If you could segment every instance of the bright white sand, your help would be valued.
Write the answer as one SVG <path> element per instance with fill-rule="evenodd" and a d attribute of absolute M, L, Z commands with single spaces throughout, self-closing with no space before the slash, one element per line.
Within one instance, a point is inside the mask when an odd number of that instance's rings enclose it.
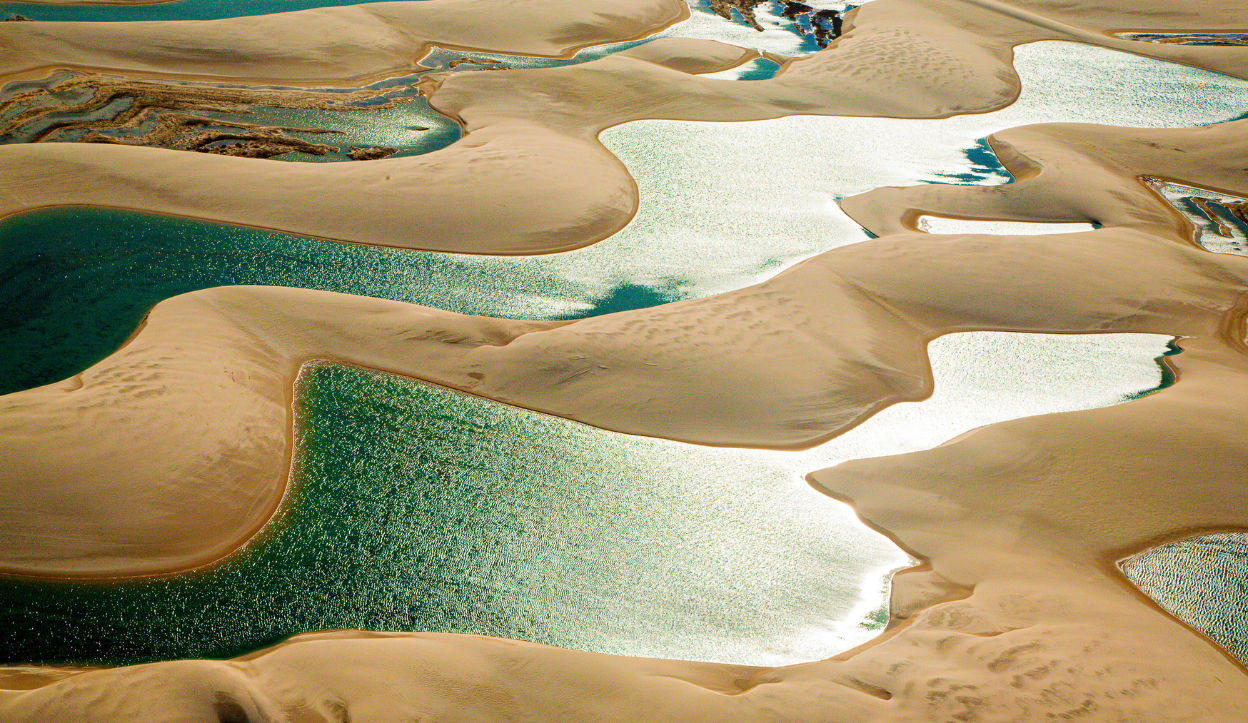
<path fill-rule="evenodd" d="M 163 301 L 129 345 L 73 380 L 0 398 L 0 454 L 10 469 L 2 505 L 17 532 L 8 570 L 81 574 L 168 569 L 220 557 L 264 523 L 284 486 L 290 382 L 301 360 L 324 357 L 402 373 L 608 428 L 698 442 L 784 448 L 809 447 L 895 401 L 922 398 L 931 388 L 923 347 L 934 336 L 966 329 L 1151 332 L 1186 336 L 1174 388 L 1127 405 L 990 425 L 930 451 L 844 463 L 810 477 L 929 564 L 895 578 L 892 630 L 870 644 L 830 660 L 775 669 L 608 657 L 464 635 L 311 634 L 240 661 L 171 663 L 70 675 L 51 669 L 0 673 L 0 684 L 33 691 L 0 693 L 2 721 L 400 721 L 419 720 L 668 721 L 1236 721 L 1248 718 L 1248 677 L 1241 666 L 1146 600 L 1112 566 L 1116 557 L 1195 530 L 1248 529 L 1248 441 L 1240 429 L 1248 392 L 1244 321 L 1248 259 L 1198 249 L 1187 221 L 1137 179 L 1148 174 L 1243 196 L 1248 190 L 1248 121 L 1200 129 L 1142 130 L 1083 125 L 1034 125 L 994 134 L 994 148 L 1020 182 L 1006 186 L 880 189 L 845 201 L 846 212 L 882 238 L 830 251 L 755 287 L 714 297 L 565 324 L 537 324 L 464 317 L 402 304 L 298 290 L 229 286 Z M 1244 25 L 1239 3 L 1207 1 L 1184 11 L 1150 0 L 1125 11 L 1087 3 L 877 0 L 853 16 L 853 30 L 831 50 L 794 63 L 777 80 L 725 85 L 636 58 L 614 57 L 573 69 L 450 76 L 433 98 L 472 130 L 402 195 L 384 193 L 376 176 L 301 177 L 286 164 L 273 171 L 152 149 L 0 148 L 5 212 L 70 200 L 205 214 L 239 187 L 291 184 L 298 194 L 374 193 L 299 222 L 324 235 L 363 241 L 434 182 L 463 184 L 478 204 L 444 190 L 431 211 L 469 228 L 470 249 L 514 252 L 580 246 L 619 227 L 635 203 L 627 173 L 591 138 L 604 127 L 633 118 L 733 119 L 799 112 L 931 116 L 999 107 L 1017 88 L 1007 63 L 1012 45 L 1036 39 L 1076 39 L 1244 73 L 1245 51 L 1107 39 L 1106 29 L 1188 29 Z M 1039 222 L 1099 222 L 1101 231 L 1037 236 L 931 235 L 912 232 L 919 215 Z M 94 64 L 104 50 L 48 23 L 45 37 L 0 34 L 10 48 L 40 47 Z M 267 227 L 296 222 L 298 198 L 278 189 L 222 215 L 245 222 L 263 208 Z M 128 522 L 173 514 L 192 544 L 160 539 Z M 152 28 L 176 49 L 154 61 L 173 73 L 192 30 Z M 490 202 L 521 192 L 539 210 L 508 217 Z M 454 159 L 473 154 L 496 170 L 485 188 Z M 260 40 L 222 32 L 213 50 L 255 51 Z M 99 65 L 136 63 L 136 47 L 114 39 L 118 54 Z M 398 54 L 387 47 L 349 68 L 366 72 Z M 315 68 L 295 42 L 290 68 Z M 90 506 L 110 497 L 138 500 L 125 508 Z M 572 169 L 581 175 L 570 191 L 555 182 Z M 551 184 L 539 189 L 513 183 L 538 175 Z M 392 173 L 403 159 L 363 165 Z M 318 42 L 342 29 L 310 32 Z"/>

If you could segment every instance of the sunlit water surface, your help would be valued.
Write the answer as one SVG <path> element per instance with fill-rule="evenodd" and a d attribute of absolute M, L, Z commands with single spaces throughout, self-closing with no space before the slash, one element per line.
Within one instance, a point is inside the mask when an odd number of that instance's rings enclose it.
<path fill-rule="evenodd" d="M 1248 198 L 1177 183 L 1150 178 L 1144 181 L 1187 219 L 1192 226 L 1194 241 L 1209 251 L 1242 255 L 1248 255 L 1248 222 L 1234 214 L 1232 209 L 1238 207 L 1248 211 Z"/>
<path fill-rule="evenodd" d="M 402 98 L 407 101 L 395 107 L 377 110 L 309 110 L 256 106 L 245 112 L 199 111 L 198 115 L 229 122 L 298 129 L 313 128 L 332 133 L 285 132 L 310 143 L 334 145 L 341 149 L 317 155 L 295 151 L 278 156 L 280 160 L 313 162 L 348 161 L 350 148 L 376 146 L 398 149 L 394 157 L 424 154 L 445 147 L 460 137 L 458 125 L 432 109 L 414 85 L 425 72 L 470 72 L 497 68 L 528 69 L 556 67 L 592 61 L 659 38 L 672 36 L 711 39 L 760 50 L 777 57 L 796 56 L 819 50 L 807 27 L 781 16 L 778 2 L 760 6 L 755 16 L 763 31 L 752 28 L 735 12 L 731 21 L 712 13 L 707 0 L 689 0 L 691 15 L 687 20 L 643 39 L 585 48 L 571 58 L 544 58 L 447 49 L 434 46 L 418 63 L 425 70 L 372 83 L 368 89 L 387 91 L 387 98 Z M 152 19 L 166 12 L 195 13 L 197 8 L 231 8 L 249 15 L 267 11 L 266 6 L 237 4 L 219 6 L 219 0 L 179 0 L 174 3 L 136 6 L 116 5 L 31 5 L 32 18 L 42 13 L 88 15 L 97 20 Z M 0 136 L 0 143 L 30 142 L 53 123 L 61 121 L 93 121 L 113 117 L 129 105 L 123 98 L 96 110 L 50 115 Z M 771 59 L 760 58 L 710 76 L 734 81 L 771 78 L 780 66 Z M 0 92 L 0 99 L 53 83 L 71 74 L 61 71 L 47 78 L 9 83 Z M 128 129 L 103 129 L 104 134 L 122 138 L 148 133 L 157 126 L 158 113 Z M 76 142 L 93 129 L 62 127 L 46 140 L 56 142 Z M 43 98 L 64 107 L 86 98 L 89 93 L 58 93 Z M 0 123 L 31 106 L 23 104 L 0 116 Z M 321 92 L 340 93 L 350 89 L 322 88 Z M 281 11 L 299 8 L 285 0 Z M 824 3 L 815 6 L 841 8 L 842 3 Z M 368 101 L 354 104 L 362 109 L 378 101 Z M 181 81 L 164 81 L 193 85 L 206 85 Z"/>
<path fill-rule="evenodd" d="M 1126 559 L 1119 563 L 1124 574 L 1138 587 L 1176 617 L 1204 633 L 1244 663 L 1248 665 L 1248 534 L 1227 533 L 1193 537 L 1165 544 Z"/>
<path fill-rule="evenodd" d="M 364 4 L 347 0 L 176 0 L 172 2 L 149 4 L 65 4 L 0 2 L 0 19 L 17 15 L 38 21 L 105 21 L 204 20 L 287 12 L 312 8 Z M 762 32 L 750 27 L 735 11 L 729 21 L 711 12 L 708 0 L 686 0 L 691 10 L 691 19 L 677 25 L 678 33 L 669 28 L 659 36 L 677 34 L 686 37 L 703 37 L 746 47 L 764 49 L 780 55 L 798 55 L 820 49 L 806 28 L 781 16 L 781 3 L 773 1 L 758 6 L 755 13 Z M 809 0 L 806 4 L 817 9 L 827 8 L 843 11 L 848 3 L 833 0 Z M 384 2 L 396 0 L 369 0 Z"/>
<path fill-rule="evenodd" d="M 800 481 L 804 473 L 848 459 L 924 449 L 976 426 L 1020 416 L 1113 403 L 1156 387 L 1164 376 L 1152 359 L 1164 351 L 1164 339 L 1134 335 L 1063 337 L 968 334 L 937 340 L 932 348 L 938 393 L 926 403 L 892 407 L 838 440 L 803 454 L 711 449 L 609 433 L 400 379 L 342 367 L 310 366 L 300 380 L 301 426 L 292 500 L 264 539 L 221 566 L 200 574 L 106 586 L 21 583 L 3 587 L 11 660 L 133 660 L 234 654 L 303 630 L 340 627 L 478 632 L 608 652 L 762 663 L 815 659 L 849 647 L 875 633 L 885 573 L 905 561 L 898 550 L 856 522 L 847 508 L 815 494 Z M 610 130 L 602 138 L 638 178 L 642 209 L 626 231 L 588 249 L 543 257 L 502 259 L 360 247 L 250 229 L 106 209 L 47 209 L 3 222 L 3 327 L 13 335 L 4 356 L 12 391 L 71 375 L 116 348 L 152 304 L 175 293 L 234 282 L 296 285 L 399 299 L 470 313 L 533 318 L 571 318 L 714 293 L 756 282 L 810 255 L 868 238 L 835 204 L 842 197 L 884 185 L 1010 182 L 982 138 L 994 130 L 1037 121 L 1085 121 L 1142 126 L 1192 125 L 1231 119 L 1247 107 L 1246 83 L 1212 73 L 1076 44 L 1044 42 L 1017 50 L 1024 96 L 1004 112 L 935 121 L 799 117 L 739 125 L 642 121 Z M 709 37 L 781 54 L 812 51 L 809 38 L 769 26 L 763 34 L 702 12 L 668 34 Z M 369 112 L 379 131 L 360 140 L 383 145 L 408 119 Z M 747 80 L 770 73 L 762 66 L 735 74 Z"/>
<path fill-rule="evenodd" d="M 1018 222 L 987 220 L 971 220 L 932 216 L 920 216 L 917 222 L 917 228 L 921 231 L 936 234 L 978 234 L 1001 235 L 1034 235 L 1081 232 L 1091 230 L 1098 227 L 1089 223 L 1058 223 Z"/>
<path fill-rule="evenodd" d="M 1152 335 L 1029 335 L 981 332 L 944 336 L 929 346 L 937 391 L 925 402 L 895 405 L 830 443 L 799 453 L 705 447 L 608 432 L 391 375 L 326 364 L 306 365 L 299 379 L 293 488 L 280 513 L 259 540 L 222 564 L 198 573 L 102 585 L 10 580 L 0 585 L 0 649 L 6 662 L 130 663 L 145 660 L 237 655 L 302 631 L 330 628 L 437 631 L 485 634 L 610 653 L 773 665 L 822 658 L 857 645 L 876 634 L 885 620 L 887 574 L 909 560 L 899 549 L 858 522 L 849 507 L 813 491 L 804 474 L 849 459 L 921 450 L 984 424 L 1030 415 L 1107 405 L 1133 398 L 1169 382 L 1155 358 L 1168 352 L 1167 337 Z"/>
<path fill-rule="evenodd" d="M 577 251 L 533 257 L 490 257 L 417 252 L 359 246 L 233 226 L 110 209 L 48 208 L 0 221 L 0 324 L 13 342 L 0 348 L 0 390 L 12 391 L 57 381 L 80 371 L 118 348 L 152 304 L 175 294 L 218 285 L 259 284 L 298 286 L 395 299 L 470 314 L 539 319 L 574 318 L 718 293 L 756 283 L 812 255 L 869 237 L 839 209 L 836 199 L 882 186 L 933 183 L 999 184 L 1011 181 L 983 140 L 987 133 L 1018 124 L 1045 121 L 1095 121 L 1140 126 L 1202 124 L 1233 118 L 1248 106 L 1248 81 L 1074 43 L 1048 42 L 1019 47 L 1016 62 L 1024 83 L 1019 102 L 997 113 L 938 120 L 797 117 L 749 123 L 637 122 L 610 129 L 601 137 L 637 178 L 642 202 L 634 222 L 614 237 Z"/>

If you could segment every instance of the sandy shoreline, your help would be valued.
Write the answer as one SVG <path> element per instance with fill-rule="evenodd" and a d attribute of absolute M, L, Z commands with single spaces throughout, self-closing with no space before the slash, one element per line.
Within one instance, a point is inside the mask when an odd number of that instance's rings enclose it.
<path fill-rule="evenodd" d="M 222 286 L 162 301 L 124 348 L 70 380 L 0 398 L 0 456 L 9 464 L 0 494 L 0 568 L 9 573 L 73 576 L 158 573 L 221 558 L 263 526 L 287 489 L 292 385 L 302 363 L 323 358 L 401 374 L 607 429 L 706 444 L 799 449 L 842 432 L 890 403 L 923 398 L 932 388 L 925 343 L 939 335 L 975 329 L 1052 333 L 1147 332 L 1184 337 L 1172 388 L 1116 407 L 1024 418 L 980 428 L 925 452 L 858 460 L 810 473 L 811 485 L 853 503 L 860 516 L 928 564 L 895 576 L 890 632 L 834 659 L 772 669 L 605 656 L 473 636 L 313 632 L 236 661 L 184 661 L 72 674 L 0 670 L 0 721 L 359 721 L 532 719 L 550 721 L 1025 721 L 1055 719 L 1223 723 L 1248 717 L 1248 677 L 1242 664 L 1144 598 L 1112 564 L 1124 554 L 1195 531 L 1248 530 L 1248 442 L 1239 431 L 1248 395 L 1248 258 L 1199 249 L 1187 220 L 1139 179 L 1146 176 L 1248 194 L 1248 120 L 1198 128 L 1153 130 L 1074 124 L 1034 124 L 994 134 L 991 147 L 1018 181 L 1004 186 L 931 185 L 879 189 L 843 200 L 844 211 L 880 238 L 826 252 L 753 287 L 701 299 L 569 322 L 539 323 L 468 317 L 401 303 L 297 289 Z M 1183 11 L 1153 0 L 1122 10 L 1079 1 L 1056 9 L 1041 0 L 878 0 L 855 11 L 849 31 L 828 50 L 791 63 L 777 79 L 733 84 L 678 71 L 742 59 L 720 43 L 664 43 L 571 68 L 446 76 L 431 102 L 464 123 L 468 136 L 441 152 L 332 170 L 144 149 L 41 146 L 0 148 L 0 213 L 74 202 L 178 213 L 362 242 L 485 253 L 537 253 L 582 245 L 615 233 L 637 206 L 628 171 L 594 139 L 603 128 L 634 119 L 743 120 L 801 113 L 927 117 L 989 110 L 1014 101 L 1019 83 L 1008 62 L 1016 44 L 1047 39 L 1078 40 L 1248 76 L 1244 49 L 1133 43 L 1107 36 L 1110 29 L 1248 25 L 1238 4 L 1213 0 Z M 0 68 L 25 73 L 40 53 L 99 66 L 211 71 L 187 54 L 215 24 L 127 28 L 131 40 L 42 22 L 0 26 Z M 463 25 L 485 47 L 566 51 L 569 12 L 586 21 L 575 42 L 641 34 L 664 25 L 680 3 L 614 1 L 612 18 L 591 3 L 563 4 L 556 20 L 545 2 L 515 3 L 511 36 Z M 449 0 L 394 11 L 384 30 L 357 9 L 304 17 L 353 19 L 371 51 L 323 73 L 336 79 L 413 51 L 413 30 L 451 6 L 476 23 L 497 19 Z M 261 57 L 291 77 L 319 67 L 316 25 L 276 46 L 239 31 L 212 40 L 207 55 Z M 1102 224 L 1098 231 L 1037 236 L 915 234 L 914 221 L 922 216 Z M 136 37 L 168 43 L 144 58 Z M 7 26 L 44 25 L 38 38 Z M 237 187 L 265 189 L 239 202 Z"/>
<path fill-rule="evenodd" d="M 43 206 L 71 203 L 155 211 L 354 242 L 461 253 L 528 254 L 564 251 L 589 245 L 622 229 L 635 212 L 638 197 L 630 175 L 594 137 L 608 127 L 643 118 L 737 121 L 801 114 L 934 118 L 991 111 L 1015 101 L 1019 86 L 1009 62 L 1015 45 L 1049 39 L 1073 39 L 1199 65 L 1248 78 L 1248 59 L 1234 48 L 1182 48 L 1171 50 L 1038 26 L 1026 12 L 1023 21 L 973 4 L 954 3 L 962 27 L 936 35 L 918 30 L 949 25 L 948 17 L 912 0 L 878 0 L 850 14 L 846 34 L 825 51 L 792 62 L 773 80 L 744 83 L 693 77 L 651 53 L 657 44 L 680 45 L 670 38 L 576 67 L 484 74 L 453 74 L 431 91 L 431 106 L 462 123 L 468 135 L 450 147 L 424 156 L 314 168 L 149 149 L 56 148 L 57 143 L 0 147 L 0 166 L 22 193 L 0 192 L 0 217 Z M 941 71 L 966 80 L 914 93 L 925 71 L 911 59 L 926 52 L 938 58 Z M 439 211 L 484 203 L 504 211 L 489 223 Z M 707 41 L 686 41 L 685 57 L 722 55 L 724 45 Z M 671 7 L 654 7 L 649 27 L 656 30 L 674 22 Z M 509 52 L 528 47 L 515 38 L 476 46 Z M 894 54 L 892 44 L 898 36 L 916 44 L 904 57 Z M 475 183 L 485 162 L 492 181 L 488 190 Z M 73 24 L 43 23 L 50 39 Z M 232 190 L 244 184 L 256 191 L 240 200 Z M 370 210 L 365 221 L 357 209 L 365 202 Z M 548 55 L 567 51 L 566 47 L 547 47 Z M 555 33 L 538 24 L 530 33 Z M 436 8 L 444 0 L 412 4 Z M 94 65 L 109 67 L 102 57 L 91 57 Z M 167 43 L 186 42 L 175 31 Z M 346 199 L 338 188 L 358 189 Z M 186 178 L 202 179 L 192 190 Z M 605 30 L 596 41 L 612 40 Z"/>

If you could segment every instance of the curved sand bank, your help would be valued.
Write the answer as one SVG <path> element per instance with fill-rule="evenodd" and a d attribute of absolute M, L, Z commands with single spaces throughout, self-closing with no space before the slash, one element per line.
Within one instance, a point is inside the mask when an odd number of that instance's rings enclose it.
<path fill-rule="evenodd" d="M 32 691 L 0 693 L 0 721 L 391 721 L 429 716 L 450 721 L 520 717 L 542 720 L 933 721 L 957 720 L 1235 721 L 1248 712 L 1248 679 L 1243 670 L 1205 640 L 1160 612 L 1113 570 L 1112 559 L 1133 549 L 1197 529 L 1248 529 L 1248 490 L 1232 483 L 1248 460 L 1238 422 L 1245 402 L 1242 285 L 1212 276 L 1242 260 L 1179 246 L 1179 240 L 1115 228 L 1064 237 L 953 237 L 953 246 L 974 245 L 980 265 L 949 264 L 963 272 L 965 295 L 1006 284 L 979 276 L 996 263 L 995 246 L 1017 264 L 1005 270 L 1011 278 L 1030 278 L 1052 262 L 1054 276 L 1037 279 L 1031 297 L 1066 276 L 1069 286 L 1028 312 L 1065 318 L 1081 307 L 1089 316 L 1081 322 L 1115 329 L 1165 327 L 1198 337 L 1183 342 L 1185 353 L 1175 359 L 1179 381 L 1173 388 L 1131 404 L 987 426 L 932 451 L 852 462 L 811 475 L 819 487 L 853 500 L 863 517 L 930 562 L 931 570 L 901 573 L 894 581 L 892 630 L 874 643 L 834 659 L 776 669 L 618 658 L 464 635 L 334 633 L 300 636 L 287 644 L 233 663 L 190 661 L 70 675 L 52 668 L 0 673 L 0 684 Z M 172 369 L 197 370 L 143 347 L 162 336 L 213 349 L 213 361 L 198 366 L 216 378 L 200 419 L 218 423 L 220 410 L 250 403 L 255 409 L 285 409 L 286 399 L 265 398 L 267 371 L 311 343 L 334 343 L 375 364 L 399 350 L 437 372 L 467 368 L 456 357 L 504 354 L 526 340 L 581 325 L 524 325 L 454 316 L 394 303 L 279 289 L 225 288 L 169 299 L 131 345 L 82 377 L 86 384 L 74 392 L 75 382 L 7 397 L 37 400 L 83 393 L 97 400 L 178 390 Z M 1176 274 L 1167 296 L 1110 299 L 1134 286 Z M 930 264 L 949 251 L 915 254 L 938 245 L 930 240 L 897 235 L 843 250 L 911 239 L 906 249 Z M 114 408 L 168 414 L 153 426 L 177 424 L 176 394 L 142 410 L 131 401 Z M 938 267 L 929 275 L 897 273 L 934 289 L 957 287 Z M 242 369 L 219 366 L 237 347 L 252 355 Z M 305 320 L 295 324 L 274 308 L 283 299 Z M 980 302 L 982 314 L 1008 305 L 986 292 Z M 593 319 L 601 325 L 673 307 Z M 1106 269 L 1128 270 L 1098 287 Z M 146 361 L 145 377 L 123 370 Z M 1072 292 L 1071 309 L 1052 308 Z M 200 438 L 173 433 L 180 445 Z M 149 438 L 152 454 L 167 448 Z"/>
<path fill-rule="evenodd" d="M 568 250 L 599 241 L 624 227 L 637 207 L 637 189 L 623 167 L 594 137 L 606 127 L 639 119 L 746 120 L 801 114 L 929 118 L 994 110 L 1013 102 L 1020 84 L 1010 62 L 1014 45 L 1041 40 L 1072 39 L 1188 63 L 1248 77 L 1248 58 L 1238 49 L 1132 43 L 1074 27 L 1079 12 L 1070 8 L 1058 21 L 997 3 L 877 0 L 855 11 L 849 29 L 831 48 L 792 62 L 773 80 L 743 82 L 696 77 L 685 71 L 710 72 L 745 60 L 747 52 L 709 41 L 664 39 L 593 62 L 565 68 L 447 75 L 425 81 L 434 107 L 460 120 L 468 135 L 448 148 L 422 156 L 315 168 L 140 148 L 46 144 L 0 146 L 0 172 L 12 182 L 0 192 L 0 216 L 49 205 L 84 204 L 156 211 L 363 243 L 465 253 L 524 254 Z M 194 23 L 38 23 L 40 36 L 0 32 L 19 60 L 0 61 L 0 71 L 19 73 L 43 53 L 53 63 L 134 71 L 146 67 L 210 77 L 218 73 L 204 57 L 272 57 L 247 43 L 225 47 L 240 35 L 212 23 Z M 475 47 L 555 55 L 571 47 L 569 24 L 527 23 L 522 12 L 506 23 L 516 37 L 485 33 L 471 23 L 489 23 L 496 6 L 434 0 L 410 4 L 430 16 L 405 15 L 403 22 L 417 29 L 460 18 L 450 27 L 477 39 Z M 282 40 L 281 66 L 328 81 L 367 74 L 368 53 L 353 51 L 350 75 L 299 58 L 323 55 L 294 49 Z M 638 15 L 616 38 L 669 24 L 686 6 L 656 4 L 628 10 Z M 608 42 L 612 25 L 604 11 L 579 8 L 598 24 L 574 40 Z M 286 32 L 267 27 L 295 13 L 238 20 L 273 43 Z M 95 44 L 109 48 L 158 48 L 159 57 L 105 57 Z M 523 6 L 531 14 L 558 15 L 541 5 Z M 270 71 L 240 69 L 235 62 L 228 67 L 245 77 Z M 387 3 L 376 6 L 394 14 L 409 4 Z M 463 215 L 464 207 L 483 207 L 487 213 Z M 373 12 L 371 5 L 333 11 Z M 336 31 L 323 30 L 312 37 L 331 38 Z M 425 35 L 446 38 L 442 27 Z M 416 45 L 401 51 L 415 58 Z"/>
<path fill-rule="evenodd" d="M 117 73 L 263 82 L 345 84 L 385 74 L 410 72 L 431 46 L 458 47 L 521 55 L 570 56 L 579 48 L 643 37 L 688 17 L 688 7 L 679 0 L 608 0 L 570 3 L 553 0 L 526 0 L 519 2 L 468 0 L 422 0 L 415 2 L 366 3 L 206 21 L 4 23 L 0 30 L 0 78 L 29 77 L 51 68 L 91 68 Z"/>
<path fill-rule="evenodd" d="M 59 670 L 0 673 L 0 684 L 34 691 L 0 693 L 0 721 L 215 721 L 242 711 L 250 721 L 540 720 L 545 721 L 693 720 L 905 722 L 1074 720 L 1225 723 L 1248 713 L 1248 676 L 1212 645 L 1157 610 L 1115 572 L 1108 556 L 1187 526 L 1247 527 L 1245 488 L 1227 485 L 1248 461 L 1248 446 L 1237 431 L 1246 363 L 1242 350 L 1209 340 L 1185 342 L 1177 386 L 1137 402 L 1105 409 L 1029 418 L 978 430 L 930 452 L 849 463 L 811 476 L 817 485 L 854 498 L 864 516 L 931 561 L 932 570 L 903 573 L 894 579 L 892 631 L 873 643 L 830 660 L 774 669 L 612 657 L 474 636 L 345 632 L 307 635 L 232 663 L 191 661 L 85 673 L 55 683 Z"/>

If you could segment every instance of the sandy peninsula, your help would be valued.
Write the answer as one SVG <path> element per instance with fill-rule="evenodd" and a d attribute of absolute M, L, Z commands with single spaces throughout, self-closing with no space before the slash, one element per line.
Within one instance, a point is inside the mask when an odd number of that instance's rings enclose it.
<path fill-rule="evenodd" d="M 895 578 L 889 628 L 879 639 L 829 660 L 771 669 L 614 657 L 475 636 L 316 631 L 235 661 L 182 661 L 115 669 L 0 668 L 0 721 L 336 722 L 477 721 L 1050 721 L 1218 723 L 1248 719 L 1248 675 L 1241 664 L 1144 597 L 1113 566 L 1121 556 L 1198 531 L 1248 530 L 1248 443 L 1240 427 L 1248 393 L 1248 258 L 1203 250 L 1185 218 L 1141 180 L 1153 176 L 1242 196 L 1248 193 L 1248 120 L 1201 128 L 1149 130 L 1058 123 L 1014 128 L 989 139 L 1018 182 L 1004 186 L 884 188 L 844 200 L 844 211 L 879 237 L 814 257 L 759 285 L 716 296 L 563 324 L 475 318 L 394 302 L 298 289 L 223 286 L 162 301 L 124 348 L 70 380 L 1 397 L 0 572 L 91 578 L 161 573 L 212 562 L 247 542 L 279 505 L 289 472 L 292 384 L 301 365 L 317 358 L 394 372 L 604 428 L 704 444 L 797 449 L 831 438 L 893 402 L 923 399 L 932 389 L 925 344 L 943 334 L 976 329 L 1060 333 L 1149 332 L 1183 337 L 1173 388 L 1120 406 L 992 424 L 927 452 L 851 462 L 810 474 L 811 485 L 853 503 L 862 517 L 926 563 Z M 1238 3 L 1210 0 L 1181 11 L 1155 0 L 1113 10 L 1093 2 L 877 0 L 848 15 L 845 35 L 826 50 L 788 64 L 774 80 L 742 83 L 697 77 L 748 56 L 721 44 L 661 41 L 581 66 L 443 76 L 429 87 L 432 105 L 463 123 L 465 139 L 428 156 L 317 168 L 153 149 L 42 144 L 0 147 L 0 213 L 75 203 L 154 210 L 368 243 L 480 253 L 537 253 L 591 244 L 625 225 L 638 201 L 631 176 L 595 139 L 603 128 L 641 118 L 737 121 L 801 113 L 931 118 L 1001 108 L 1018 94 L 1012 47 L 1052 38 L 1097 44 L 1248 77 L 1245 49 L 1133 42 L 1111 36 L 1120 29 L 1191 30 L 1248 28 Z M 681 18 L 682 2 L 562 3 L 431 0 L 274 15 L 256 22 L 138 23 L 96 32 L 67 22 L 0 25 L 0 71 L 13 78 L 54 67 L 330 84 L 399 68 L 435 37 L 453 45 L 557 56 L 590 43 L 645 34 Z M 1038 235 L 925 235 L 915 227 L 920 216 L 1099 224 L 1093 232 Z M 340 65 L 326 61 L 332 44 L 361 51 Z"/>

